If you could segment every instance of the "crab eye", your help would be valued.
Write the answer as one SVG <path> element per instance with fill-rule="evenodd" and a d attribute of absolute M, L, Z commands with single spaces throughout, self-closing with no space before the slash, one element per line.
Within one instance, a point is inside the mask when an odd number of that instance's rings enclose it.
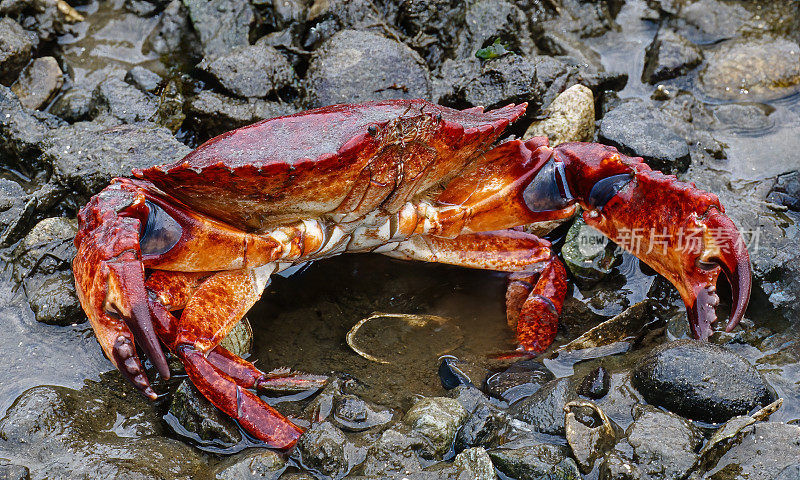
<path fill-rule="evenodd" d="M 573 197 L 568 188 L 563 167 L 563 163 L 554 161 L 551 159 L 539 170 L 523 192 L 523 199 L 528 209 L 532 212 L 543 212 L 560 210 L 570 205 L 573 201 Z"/>
<path fill-rule="evenodd" d="M 142 255 L 155 256 L 160 255 L 169 251 L 180 239 L 182 235 L 182 228 L 178 222 L 170 216 L 161 208 L 147 199 L 145 203 L 149 210 L 149 214 L 143 230 L 140 235 L 140 246 Z"/>
<path fill-rule="evenodd" d="M 626 185 L 633 179 L 632 175 L 627 173 L 615 175 L 599 180 L 592 188 L 589 194 L 587 203 L 593 207 L 598 208 L 602 208 Z"/>

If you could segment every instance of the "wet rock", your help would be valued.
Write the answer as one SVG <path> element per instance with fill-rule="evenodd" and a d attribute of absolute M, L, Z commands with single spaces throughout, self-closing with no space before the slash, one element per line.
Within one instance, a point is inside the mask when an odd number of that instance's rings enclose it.
<path fill-rule="evenodd" d="M 549 106 L 542 112 L 543 120 L 534 121 L 525 133 L 524 138 L 528 138 L 536 136 L 547 136 L 552 146 L 567 142 L 587 142 L 593 140 L 595 119 L 594 98 L 592 91 L 583 85 L 574 85 L 557 96 Z"/>
<path fill-rule="evenodd" d="M 158 108 L 158 101 L 156 97 L 137 88 L 116 77 L 112 77 L 98 84 L 94 92 L 94 99 L 92 105 L 92 116 L 96 117 L 107 114 L 115 119 L 114 123 L 131 123 L 147 121 L 155 121 Z"/>
<path fill-rule="evenodd" d="M 194 29 L 198 34 L 204 56 L 211 57 L 227 53 L 236 48 L 249 45 L 249 29 L 255 18 L 253 10 L 248 0 L 183 0 L 186 7 Z"/>
<path fill-rule="evenodd" d="M 649 405 L 635 405 L 633 411 L 634 421 L 626 431 L 627 441 L 633 448 L 633 458 L 641 470 L 649 475 L 667 480 L 677 480 L 683 478 L 694 464 L 697 450 L 702 440 L 702 433 L 688 421 L 674 414 L 663 412 Z"/>
<path fill-rule="evenodd" d="M 706 474 L 706 478 L 713 480 L 742 480 L 746 479 L 751 480 L 794 479 L 798 470 L 797 466 L 800 455 L 800 426 L 774 422 L 761 422 L 748 427 L 751 432 L 743 438 L 740 443 L 732 448 L 720 459 L 715 468 Z"/>
<path fill-rule="evenodd" d="M 478 406 L 469 416 L 465 423 L 458 431 L 455 441 L 454 447 L 456 451 L 462 451 L 471 447 L 476 447 L 493 448 L 503 444 L 505 439 L 511 432 L 511 428 L 509 424 L 509 419 L 504 411 L 490 404 L 486 403 Z"/>
<path fill-rule="evenodd" d="M 28 195 L 18 183 L 4 178 L 0 178 L 0 246 L 8 246 L 20 238 L 28 227 L 34 213 L 37 202 L 35 197 Z"/>
<path fill-rule="evenodd" d="M 297 456 L 304 467 L 313 472 L 335 478 L 342 478 L 350 471 L 353 466 L 363 461 L 365 451 L 348 442 L 343 432 L 329 422 L 316 423 L 302 435 L 293 454 Z"/>
<path fill-rule="evenodd" d="M 260 41 L 255 44 L 237 48 L 227 53 L 204 59 L 197 67 L 210 75 L 232 94 L 246 98 L 262 98 L 275 93 L 294 84 L 295 80 L 294 70 L 286 58 L 273 47 Z"/>
<path fill-rule="evenodd" d="M 773 187 L 767 196 L 767 200 L 774 203 L 786 206 L 792 210 L 796 211 L 800 211 L 800 173 L 796 172 L 792 172 L 787 174 L 778 176 Z"/>
<path fill-rule="evenodd" d="M 649 403 L 660 406 L 685 417 L 708 422 L 723 422 L 736 415 L 743 415 L 757 407 L 769 404 L 774 400 L 774 393 L 755 368 L 739 355 L 717 345 L 693 340 L 678 340 L 658 347 L 636 365 L 633 372 L 633 384 Z"/>
<path fill-rule="evenodd" d="M 642 75 L 642 81 L 652 84 L 684 75 L 702 62 L 702 54 L 699 48 L 681 35 L 668 28 L 662 28 L 649 46 L 645 49 L 645 63 Z"/>
<path fill-rule="evenodd" d="M 178 434 L 191 438 L 201 444 L 222 449 L 233 447 L 242 441 L 242 435 L 236 423 L 197 391 L 188 380 L 184 380 L 175 391 L 169 410 L 172 419 L 168 419 L 168 423 L 175 429 Z"/>
<path fill-rule="evenodd" d="M 72 123 L 89 119 L 93 99 L 91 92 L 87 91 L 82 88 L 74 87 L 61 94 L 58 97 L 50 108 L 50 112 L 67 121 Z"/>
<path fill-rule="evenodd" d="M 455 0 L 403 0 L 398 7 L 398 24 L 409 39 L 407 43 L 421 54 L 431 68 L 440 65 L 445 58 L 452 55 L 452 51 L 455 47 L 460 31 L 452 27 L 453 18 L 464 18 L 467 6 L 466 2 Z"/>
<path fill-rule="evenodd" d="M 421 441 L 408 435 L 407 427 L 403 425 L 395 425 L 383 432 L 374 444 L 370 446 L 363 464 L 359 465 L 354 473 L 369 478 L 381 478 L 406 475 L 410 472 L 419 472 L 422 468 L 421 462 L 415 451 Z"/>
<path fill-rule="evenodd" d="M 169 0 L 125 0 L 124 8 L 128 11 L 138 16 L 145 17 L 151 16 L 157 13 L 165 7 L 169 2 Z"/>
<path fill-rule="evenodd" d="M 560 378 L 547 383 L 531 396 L 515 404 L 509 408 L 508 413 L 512 417 L 530 424 L 538 432 L 556 435 L 564 435 L 564 414 L 563 407 L 571 399 L 568 391 L 569 383 L 569 378 Z"/>
<path fill-rule="evenodd" d="M 449 392 L 450 396 L 456 400 L 467 412 L 472 412 L 480 405 L 490 403 L 488 397 L 483 392 L 473 385 L 460 385 Z"/>
<path fill-rule="evenodd" d="M 651 167 L 668 173 L 673 172 L 683 172 L 688 168 L 690 160 L 689 149 L 685 140 L 665 126 L 666 121 L 658 111 L 646 102 L 639 99 L 625 100 L 610 111 L 603 117 L 598 134 L 601 141 L 614 145 L 622 152 L 629 155 L 641 156 Z"/>
<path fill-rule="evenodd" d="M 57 127 L 61 123 L 55 116 L 42 112 L 32 112 L 24 108 L 10 88 L 0 85 L 0 153 L 6 154 L 10 162 L 15 163 L 21 171 L 33 174 L 32 169 L 35 163 L 35 159 L 41 152 L 41 143 L 51 128 Z"/>
<path fill-rule="evenodd" d="M 568 455 L 566 447 L 558 445 L 544 444 L 539 444 L 518 448 L 502 448 L 490 451 L 489 454 L 495 467 L 505 475 L 518 480 L 561 479 L 577 480 L 582 478 L 575 462 Z"/>
<path fill-rule="evenodd" d="M 201 47 L 191 24 L 187 8 L 181 0 L 172 0 L 164 9 L 157 24 L 144 41 L 142 49 L 144 53 L 152 52 L 162 55 L 174 55 L 179 52 L 185 54 L 188 59 L 200 54 Z"/>
<path fill-rule="evenodd" d="M 121 125 L 110 129 L 94 123 L 83 122 L 54 130 L 44 143 L 45 148 L 42 161 L 52 166 L 54 180 L 69 191 L 78 193 L 77 204 L 83 204 L 92 195 L 106 186 L 114 176 L 128 176 L 133 168 L 141 168 L 174 162 L 188 154 L 190 148 L 177 141 L 167 129 L 150 124 Z M 120 157 L 119 152 L 126 152 Z"/>
<path fill-rule="evenodd" d="M 161 76 L 150 70 L 141 66 L 135 66 L 126 73 L 124 79 L 126 82 L 138 88 L 144 92 L 156 93 L 162 82 Z"/>
<path fill-rule="evenodd" d="M 442 397 L 434 397 L 419 399 L 403 418 L 403 422 L 411 428 L 412 433 L 418 436 L 425 441 L 425 445 L 420 449 L 420 453 L 423 457 L 441 459 L 450 449 L 454 442 L 457 431 L 467 418 L 468 414 L 460 404 L 454 399 Z"/>
<path fill-rule="evenodd" d="M 367 430 L 376 426 L 388 424 L 395 416 L 391 410 L 371 405 L 364 400 L 354 395 L 343 395 L 335 398 L 334 403 L 333 416 L 332 421 L 345 431 L 351 431 L 355 432 Z"/>
<path fill-rule="evenodd" d="M 522 10 L 515 5 L 506 1 L 486 0 L 480 0 L 470 5 L 466 11 L 463 24 L 464 28 L 459 37 L 459 44 L 456 50 L 455 58 L 468 58 L 474 56 L 478 49 L 486 47 L 496 41 L 503 44 L 507 50 L 526 55 L 535 53 L 535 48 L 531 40 L 531 35 L 528 28 L 528 20 Z"/>
<path fill-rule="evenodd" d="M 484 448 L 470 448 L 456 455 L 453 464 L 459 475 L 455 478 L 460 478 L 464 477 L 473 480 L 491 480 L 497 478 L 491 459 Z"/>
<path fill-rule="evenodd" d="M 203 138 L 210 138 L 230 130 L 251 124 L 264 119 L 295 113 L 296 109 L 286 104 L 258 99 L 241 100 L 210 91 L 202 91 L 188 102 L 189 118 L 194 128 L 203 135 Z"/>
<path fill-rule="evenodd" d="M 699 75 L 699 86 L 703 92 L 713 97 L 722 99 L 758 101 L 772 100 L 790 95 L 800 90 L 800 44 L 787 39 L 766 36 L 751 38 L 746 40 L 736 39 L 724 42 L 711 49 L 706 56 L 706 65 Z"/>
<path fill-rule="evenodd" d="M 261 449 L 251 449 L 231 457 L 222 462 L 215 470 L 214 478 L 218 480 L 228 480 L 257 479 L 277 480 L 287 468 L 287 462 L 281 455 L 274 451 L 260 448 Z"/>
<path fill-rule="evenodd" d="M 752 20 L 753 15 L 744 5 L 716 0 L 698 0 L 684 5 L 675 12 L 686 22 L 698 39 L 704 43 L 712 43 L 738 35 L 742 28 Z"/>
<path fill-rule="evenodd" d="M 575 401 L 565 404 L 565 431 L 566 438 L 575 459 L 582 473 L 587 474 L 593 470 L 596 461 L 614 446 L 621 431 L 617 425 L 593 402 Z"/>
<path fill-rule="evenodd" d="M 7 480 L 30 480 L 30 470 L 26 467 L 21 465 L 9 464 L 0 464 L 0 478 Z M 1 463 L 5 460 L 0 460 Z"/>
<path fill-rule="evenodd" d="M 430 98 L 430 88 L 427 69 L 417 53 L 405 45 L 373 33 L 349 30 L 345 30 L 338 33 L 322 44 L 312 57 L 307 74 L 307 107 L 315 107 L 339 103 L 355 103 L 370 100 L 397 98 Z"/>
<path fill-rule="evenodd" d="M 728 104 L 718 105 L 713 108 L 713 114 L 716 119 L 727 128 L 754 134 L 773 128 L 775 121 L 769 116 L 775 109 L 767 105 L 758 103 L 726 103 Z"/>
<path fill-rule="evenodd" d="M 277 31 L 289 27 L 292 23 L 305 21 L 306 15 L 306 3 L 302 0 L 266 0 L 259 3 L 260 9 L 264 14 L 264 20 L 265 24 L 270 31 Z"/>
<path fill-rule="evenodd" d="M 530 396 L 555 377 L 543 364 L 534 360 L 523 360 L 514 363 L 505 370 L 491 375 L 485 379 L 485 390 L 488 394 L 506 401 L 510 404 L 522 398 Z"/>
<path fill-rule="evenodd" d="M 245 317 L 240 320 L 220 343 L 221 346 L 238 357 L 245 357 L 251 352 L 253 343 L 253 333 L 249 318 Z"/>
<path fill-rule="evenodd" d="M 9 86 L 15 81 L 22 70 L 29 62 L 34 44 L 29 34 L 19 24 L 9 17 L 0 18 L 0 84 Z"/>
<path fill-rule="evenodd" d="M 307 12 L 308 28 L 302 46 L 307 50 L 315 50 L 320 47 L 322 43 L 330 39 L 335 33 L 345 30 L 367 31 L 382 36 L 400 41 L 401 34 L 394 29 L 392 18 L 385 17 L 386 9 L 382 11 L 376 7 L 375 3 L 368 0 L 324 0 L 326 1 L 313 2 Z"/>
<path fill-rule="evenodd" d="M 607 453 L 600 465 L 598 470 L 599 480 L 649 480 L 650 478 L 647 474 L 643 473 L 635 463 L 624 455 L 616 451 L 612 451 Z"/>
<path fill-rule="evenodd" d="M 82 22 L 85 18 L 73 8 L 64 0 L 4 0 L 0 5 L 0 15 L 6 15 L 10 17 L 23 19 L 22 25 L 26 30 L 37 33 L 39 42 L 47 42 L 54 41 L 57 34 L 64 34 L 72 23 Z"/>
<path fill-rule="evenodd" d="M 437 370 L 438 375 L 443 388 L 447 390 L 453 389 L 461 385 L 470 385 L 472 382 L 468 376 L 459 367 L 459 361 L 456 357 L 449 355 L 443 355 L 441 359 L 439 367 Z"/>
<path fill-rule="evenodd" d="M 562 250 L 562 257 L 566 266 L 575 277 L 581 286 L 591 286 L 608 275 L 621 261 L 621 255 L 616 246 L 609 241 L 602 233 L 586 224 L 581 216 L 578 216 L 568 230 Z"/>
<path fill-rule="evenodd" d="M 74 281 L 72 273 L 68 271 L 57 273 L 38 284 L 38 288 L 31 289 L 32 282 L 26 283 L 26 294 L 29 298 L 30 304 L 37 321 L 47 324 L 64 326 L 87 321 L 75 292 Z"/>
<path fill-rule="evenodd" d="M 593 370 L 582 379 L 578 387 L 577 393 L 585 397 L 597 400 L 603 397 L 608 393 L 610 385 L 610 375 L 604 367 L 600 366 Z"/>
<path fill-rule="evenodd" d="M 42 108 L 50 100 L 60 88 L 63 83 L 63 74 L 55 58 L 51 57 L 42 57 L 36 59 L 25 67 L 17 80 L 11 87 L 20 100 L 21 104 L 27 108 L 34 109 Z"/>
<path fill-rule="evenodd" d="M 54 386 L 41 386 L 29 389 L 16 400 L 0 421 L 0 449 L 30 468 L 30 478 L 68 479 L 77 477 L 99 479 L 131 478 L 146 479 L 196 477 L 207 469 L 207 457 L 183 442 L 169 438 L 161 425 L 161 420 L 147 400 L 126 383 L 116 371 L 102 378 L 100 383 L 88 380 L 80 391 Z"/>

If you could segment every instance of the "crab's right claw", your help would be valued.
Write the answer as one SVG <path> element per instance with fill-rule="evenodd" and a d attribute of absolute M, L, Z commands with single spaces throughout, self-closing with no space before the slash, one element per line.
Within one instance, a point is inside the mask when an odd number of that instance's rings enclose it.
<path fill-rule="evenodd" d="M 169 371 L 166 359 L 155 332 L 144 282 L 144 268 L 140 259 L 139 238 L 140 219 L 134 217 L 120 216 L 119 212 L 126 208 L 135 208 L 140 197 L 116 184 L 109 187 L 91 200 L 79 213 L 79 232 L 75 239 L 77 253 L 73 262 L 76 290 L 82 306 L 88 316 L 98 340 L 106 355 L 131 383 L 145 395 L 154 400 L 157 396 L 151 387 L 136 351 L 135 344 L 139 344 L 164 378 L 169 378 Z"/>

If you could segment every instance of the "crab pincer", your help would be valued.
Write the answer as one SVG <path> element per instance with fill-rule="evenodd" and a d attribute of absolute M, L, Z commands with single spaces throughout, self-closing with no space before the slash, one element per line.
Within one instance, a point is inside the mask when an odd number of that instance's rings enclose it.
<path fill-rule="evenodd" d="M 697 189 L 694 184 L 678 181 L 676 177 L 652 170 L 641 158 L 622 155 L 615 148 L 597 144 L 574 143 L 557 146 L 554 154 L 565 164 L 568 181 L 584 211 L 584 220 L 668 279 L 677 289 L 686 305 L 693 337 L 706 340 L 712 333 L 711 325 L 716 321 L 715 307 L 720 302 L 715 289 L 719 274 L 724 271 L 732 290 L 732 308 L 726 331 L 732 330 L 743 316 L 748 303 L 751 289 L 751 271 L 749 255 L 742 236 L 725 212 L 716 195 Z"/>

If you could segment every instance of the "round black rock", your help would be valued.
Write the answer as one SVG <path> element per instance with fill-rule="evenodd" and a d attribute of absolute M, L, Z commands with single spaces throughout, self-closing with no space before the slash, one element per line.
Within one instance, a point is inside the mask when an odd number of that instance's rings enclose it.
<path fill-rule="evenodd" d="M 744 415 L 757 407 L 766 405 L 774 400 L 775 394 L 757 370 L 742 357 L 720 346 L 694 340 L 679 340 L 658 347 L 638 363 L 633 370 L 633 385 L 644 397 L 651 404 L 663 407 L 677 414 L 695 420 L 716 423 L 724 422 L 737 415 Z"/>

